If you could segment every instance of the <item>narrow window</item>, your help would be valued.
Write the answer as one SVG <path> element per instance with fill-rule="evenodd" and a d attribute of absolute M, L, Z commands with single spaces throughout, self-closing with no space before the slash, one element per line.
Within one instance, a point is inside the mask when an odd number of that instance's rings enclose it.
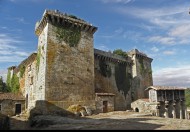
<path fill-rule="evenodd" d="M 2 111 L 2 105 L 0 103 L 0 111 Z"/>
<path fill-rule="evenodd" d="M 31 65 L 29 65 L 28 68 L 28 72 L 32 71 L 31 70 Z"/>
<path fill-rule="evenodd" d="M 30 80 L 30 85 L 33 85 L 33 77 L 31 77 Z"/>

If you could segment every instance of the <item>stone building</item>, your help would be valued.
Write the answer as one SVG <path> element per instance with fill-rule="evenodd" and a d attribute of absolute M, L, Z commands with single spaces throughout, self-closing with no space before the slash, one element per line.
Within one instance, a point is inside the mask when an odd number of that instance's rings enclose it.
<path fill-rule="evenodd" d="M 0 113 L 4 115 L 7 115 L 12 116 L 18 114 L 19 114 L 23 111 L 25 110 L 25 99 L 21 94 L 7 93 L 0 93 Z"/>
<path fill-rule="evenodd" d="M 151 113 L 154 115 L 161 117 L 171 118 L 186 119 L 188 118 L 187 109 L 185 103 L 185 90 L 186 88 L 177 87 L 167 86 L 150 86 L 145 90 L 149 91 L 149 99 L 140 99 L 132 103 L 131 105 L 134 111 L 147 113 Z"/>
<path fill-rule="evenodd" d="M 17 67 L 13 70 L 19 77 L 20 87 L 20 91 L 26 99 L 26 109 L 29 111 L 37 106 L 37 101 L 43 113 L 54 113 L 58 108 L 66 110 L 71 105 L 77 104 L 88 107 L 99 112 L 107 112 L 117 110 L 125 110 L 131 108 L 131 102 L 141 98 L 148 98 L 148 91 L 145 91 L 146 88 L 153 85 L 152 76 L 151 63 L 153 59 L 150 58 L 145 54 L 135 49 L 127 52 L 127 57 L 116 55 L 112 53 L 94 49 L 94 39 L 93 35 L 97 30 L 98 28 L 75 16 L 62 13 L 57 10 L 54 11 L 50 10 L 45 10 L 41 20 L 35 24 L 35 32 L 38 37 L 38 43 L 37 54 L 34 53 L 25 60 Z M 24 64 L 25 71 L 21 73 L 21 68 Z"/>

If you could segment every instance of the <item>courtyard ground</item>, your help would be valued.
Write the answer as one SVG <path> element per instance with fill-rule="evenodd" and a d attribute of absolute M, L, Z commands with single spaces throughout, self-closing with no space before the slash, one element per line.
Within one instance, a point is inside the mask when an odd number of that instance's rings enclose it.
<path fill-rule="evenodd" d="M 10 126 L 11 130 L 190 130 L 190 120 L 182 119 L 178 119 L 155 117 L 148 114 L 139 113 L 135 112 L 117 111 L 113 112 L 105 113 L 84 117 L 76 118 L 72 118 L 56 116 L 39 116 L 35 117 L 35 127 L 30 127 L 28 122 L 26 118 L 24 117 L 12 117 L 10 120 Z"/>

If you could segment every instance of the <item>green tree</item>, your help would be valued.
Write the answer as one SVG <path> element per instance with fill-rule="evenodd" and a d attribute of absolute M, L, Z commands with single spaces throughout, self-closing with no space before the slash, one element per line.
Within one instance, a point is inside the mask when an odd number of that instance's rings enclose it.
<path fill-rule="evenodd" d="M 0 78 L 0 92 L 3 92 L 4 90 L 4 84 L 2 76 Z"/>
<path fill-rule="evenodd" d="M 6 85 L 3 81 L 2 75 L 0 78 L 0 92 L 7 92 Z"/>
<path fill-rule="evenodd" d="M 19 82 L 19 78 L 14 72 L 11 78 L 11 73 L 9 69 L 7 75 L 6 87 L 6 91 L 9 92 L 14 92 L 15 93 L 19 91 L 20 86 Z"/>
<path fill-rule="evenodd" d="M 121 49 L 117 49 L 113 51 L 113 54 L 116 54 L 124 57 L 128 57 L 128 56 L 127 52 L 126 52 Z"/>
<path fill-rule="evenodd" d="M 185 91 L 186 106 L 189 107 L 190 107 L 190 88 L 187 88 Z"/>

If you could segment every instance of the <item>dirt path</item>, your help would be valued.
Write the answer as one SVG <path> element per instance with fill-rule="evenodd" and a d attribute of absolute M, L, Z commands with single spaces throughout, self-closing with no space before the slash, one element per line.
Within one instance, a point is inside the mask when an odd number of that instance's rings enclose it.
<path fill-rule="evenodd" d="M 14 117 L 10 117 L 10 130 L 31 130 L 32 129 L 29 125 L 27 118 L 22 116 L 23 117 L 12 116 Z"/>

